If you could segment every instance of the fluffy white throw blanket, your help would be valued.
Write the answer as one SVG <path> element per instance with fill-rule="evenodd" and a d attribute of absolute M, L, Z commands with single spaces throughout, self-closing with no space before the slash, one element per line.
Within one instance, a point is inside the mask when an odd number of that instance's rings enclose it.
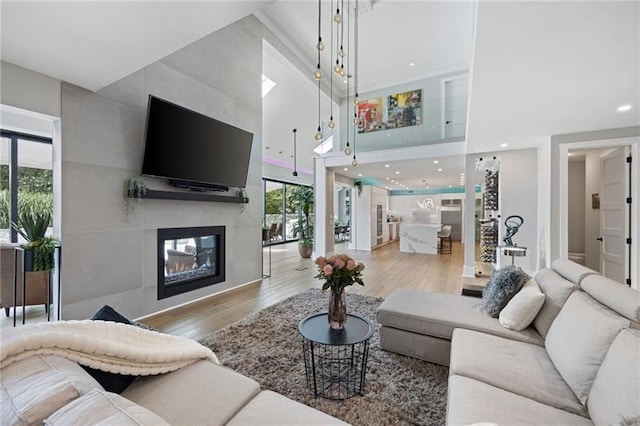
<path fill-rule="evenodd" d="M 0 369 L 12 363 L 37 354 L 49 354 L 61 356 L 89 367 L 115 373 L 135 375 L 151 375 L 164 373 L 176 370 L 201 359 L 207 359 L 219 364 L 215 354 L 209 349 L 192 340 L 180 337 L 143 329 L 139 327 L 120 323 L 101 321 L 84 320 L 80 321 L 65 321 L 38 323 L 15 328 L 2 330 L 0 353 Z"/>

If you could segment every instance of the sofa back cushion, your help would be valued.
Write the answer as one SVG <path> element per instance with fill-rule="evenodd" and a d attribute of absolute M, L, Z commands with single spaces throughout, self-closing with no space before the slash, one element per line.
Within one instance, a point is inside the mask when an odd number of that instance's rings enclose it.
<path fill-rule="evenodd" d="M 585 277 L 595 274 L 599 274 L 597 272 L 584 266 L 567 259 L 559 259 L 561 258 L 555 260 L 552 264 L 552 269 L 568 280 L 576 284 L 580 284 Z"/>
<path fill-rule="evenodd" d="M 624 329 L 617 336 L 609 349 L 603 362 L 597 374 L 590 393 L 587 404 L 590 415 L 595 424 L 614 424 L 618 425 L 627 424 L 640 424 L 640 331 L 636 330 Z"/>
<path fill-rule="evenodd" d="M 631 288 L 624 284 L 619 283 L 608 278 L 598 275 L 592 275 L 585 278 L 581 284 L 581 288 L 598 301 L 628 319 L 635 322 L 640 322 L 640 291 Z"/>
<path fill-rule="evenodd" d="M 621 330 L 629 326 L 630 322 L 597 302 L 583 292 L 575 292 L 569 298 L 551 326 L 545 341 L 545 347 L 554 365 L 562 377 L 583 404 L 585 403 L 599 368 L 612 342 Z"/>
<path fill-rule="evenodd" d="M 0 381 L 1 424 L 14 425 L 42 423 L 45 418 L 83 393 L 88 392 L 95 387 L 101 388 L 78 364 L 60 357 L 36 355 L 13 363 L 2 369 Z"/>
<path fill-rule="evenodd" d="M 545 300 L 538 314 L 533 322 L 533 326 L 543 338 L 545 338 L 551 325 L 572 292 L 579 288 L 576 284 L 564 278 L 553 270 L 548 268 L 540 270 L 535 276 L 535 279 L 545 296 Z"/>

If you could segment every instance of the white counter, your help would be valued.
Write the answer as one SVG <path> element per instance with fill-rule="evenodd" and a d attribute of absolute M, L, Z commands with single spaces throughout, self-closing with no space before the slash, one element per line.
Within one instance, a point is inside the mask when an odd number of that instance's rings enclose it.
<path fill-rule="evenodd" d="M 440 231 L 442 224 L 418 223 L 404 223 L 400 225 L 400 252 L 432 254 L 437 254 L 438 240 L 437 233 Z"/>

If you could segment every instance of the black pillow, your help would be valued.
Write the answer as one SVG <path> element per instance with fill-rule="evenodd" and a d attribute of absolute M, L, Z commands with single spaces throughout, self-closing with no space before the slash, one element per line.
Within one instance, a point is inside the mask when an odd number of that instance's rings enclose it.
<path fill-rule="evenodd" d="M 500 312 L 507 304 L 511 299 L 531 277 L 520 268 L 510 265 L 495 271 L 491 277 L 484 290 L 482 296 L 483 306 L 486 312 L 491 316 L 495 318 L 499 316 Z"/>
<path fill-rule="evenodd" d="M 113 373 L 91 368 L 86 366 L 82 366 L 106 391 L 119 394 L 122 392 L 132 383 L 136 376 Z M 97 312 L 92 316 L 91 320 L 102 320 L 123 323 L 133 325 L 131 321 L 117 312 L 112 307 L 105 305 Z"/>

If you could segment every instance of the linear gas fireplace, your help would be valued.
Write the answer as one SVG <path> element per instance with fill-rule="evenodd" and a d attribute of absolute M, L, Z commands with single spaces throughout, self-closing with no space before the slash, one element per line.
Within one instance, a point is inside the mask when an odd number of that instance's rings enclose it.
<path fill-rule="evenodd" d="M 158 300 L 173 296 L 190 291 L 225 281 L 225 226 L 211 226 L 209 227 L 198 227 L 158 229 Z"/>

